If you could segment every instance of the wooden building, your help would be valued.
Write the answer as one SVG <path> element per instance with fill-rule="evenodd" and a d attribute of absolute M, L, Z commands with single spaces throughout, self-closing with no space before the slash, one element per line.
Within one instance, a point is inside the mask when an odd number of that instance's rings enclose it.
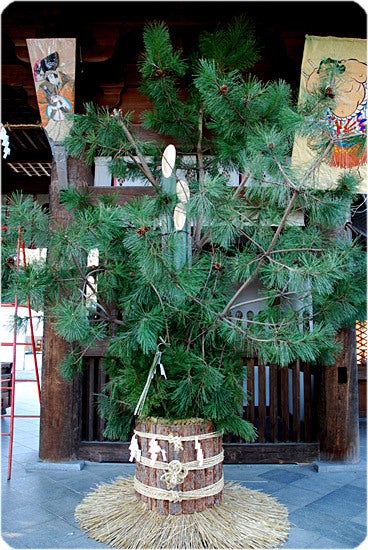
<path fill-rule="evenodd" d="M 58 185 L 53 156 L 47 139 L 41 126 L 26 38 L 72 37 L 77 38 L 76 111 L 81 112 L 85 101 L 134 111 L 138 125 L 140 112 L 149 105 L 140 92 L 137 62 L 142 46 L 142 30 L 145 23 L 154 19 L 166 21 L 178 45 L 184 48 L 195 41 L 199 31 L 223 24 L 236 15 L 246 14 L 252 18 L 260 41 L 263 46 L 261 58 L 254 71 L 261 80 L 283 79 L 289 83 L 297 95 L 305 35 L 336 36 L 366 38 L 366 13 L 356 2 L 120 2 L 13 2 L 2 12 L 2 121 L 9 133 L 11 154 L 2 163 L 2 185 L 3 203 L 8 194 L 18 189 L 33 195 L 53 209 L 53 188 Z M 257 443 L 245 445 L 229 438 L 225 443 L 225 461 L 242 463 L 269 462 L 305 462 L 320 457 L 330 460 L 357 461 L 359 457 L 358 428 L 358 370 L 355 355 L 355 334 L 354 328 L 343 332 L 344 350 L 335 365 L 319 371 L 298 362 L 281 371 L 270 365 L 256 365 L 249 360 L 248 390 L 253 396 L 253 404 L 247 407 L 244 414 L 258 426 L 259 438 Z M 128 443 L 103 441 L 103 421 L 98 417 L 94 394 L 99 392 L 105 376 L 101 366 L 102 349 L 89 350 L 85 375 L 69 383 L 60 378 L 56 365 L 61 354 L 65 352 L 65 342 L 55 337 L 50 327 L 46 327 L 43 366 L 40 459 L 50 461 L 61 461 L 82 458 L 97 461 L 126 461 L 128 457 Z M 69 177 L 78 184 L 91 185 L 92 175 L 88 168 L 69 161 Z M 142 190 L 122 187 L 118 190 L 122 202 Z M 361 390 L 360 415 L 366 415 L 365 390 Z M 362 358 L 359 371 L 363 386 L 366 371 Z M 106 189 L 94 188 L 94 192 L 110 192 Z"/>

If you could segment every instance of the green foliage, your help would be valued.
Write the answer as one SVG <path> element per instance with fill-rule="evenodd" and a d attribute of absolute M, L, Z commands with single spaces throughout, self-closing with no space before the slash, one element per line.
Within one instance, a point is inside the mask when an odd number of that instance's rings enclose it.
<path fill-rule="evenodd" d="M 259 48 L 252 23 L 244 17 L 240 17 L 234 19 L 227 28 L 218 30 L 212 33 L 207 31 L 203 32 L 199 38 L 199 51 L 202 58 L 214 59 L 219 69 L 226 71 L 233 68 L 244 71 L 252 68 L 259 59 Z"/>
<path fill-rule="evenodd" d="M 84 365 L 83 355 L 78 347 L 74 347 L 76 348 L 71 348 L 69 353 L 63 358 L 62 362 L 58 365 L 59 371 L 62 377 L 69 381 L 73 380 L 77 374 L 82 374 Z"/>
<path fill-rule="evenodd" d="M 135 410 L 157 354 L 162 354 L 153 376 L 140 414 L 173 419 L 193 417 L 213 420 L 217 428 L 251 441 L 256 436 L 254 427 L 241 417 L 247 397 L 242 388 L 244 373 L 239 353 L 255 357 L 263 364 L 271 363 L 283 366 L 297 359 L 318 364 L 331 364 L 339 350 L 335 333 L 365 316 L 365 254 L 358 242 L 348 240 L 343 229 L 358 184 L 352 173 L 343 174 L 334 190 L 322 191 L 306 185 L 309 174 L 318 169 L 321 158 L 303 174 L 289 163 L 295 133 L 312 137 L 317 151 L 325 151 L 330 139 L 325 114 L 331 100 L 319 93 L 305 106 L 295 107 L 291 88 L 283 81 L 263 83 L 248 72 L 260 55 L 252 26 L 246 18 L 238 18 L 223 29 L 203 33 L 194 52 L 183 52 L 175 46 L 165 23 L 151 22 L 144 28 L 144 49 L 139 64 L 141 89 L 153 105 L 143 116 L 143 125 L 156 133 L 157 140 L 148 141 L 140 139 L 131 113 L 86 105 L 85 114 L 72 114 L 73 128 L 65 143 L 69 154 L 91 163 L 97 155 L 111 156 L 110 171 L 117 176 L 136 175 L 154 187 L 155 195 L 135 198 L 122 205 L 103 196 L 93 201 L 89 192 L 69 188 L 61 193 L 61 204 L 72 216 L 67 226 L 49 225 L 48 215 L 31 200 L 16 194 L 11 201 L 5 243 L 4 262 L 15 249 L 18 226 L 23 227 L 25 240 L 40 247 L 47 242 L 50 262 L 31 265 L 26 271 L 5 268 L 5 297 L 29 295 L 39 310 L 43 300 L 55 319 L 55 331 L 68 342 L 72 351 L 60 368 L 67 379 L 81 372 L 83 351 L 97 340 L 105 340 L 107 348 L 104 364 L 108 381 L 98 398 L 100 411 L 107 421 L 105 435 L 111 439 L 128 438 Z M 182 231 L 175 230 L 172 215 L 178 201 L 174 188 L 178 178 L 185 178 L 191 191 L 186 208 L 187 222 Z M 159 164 L 168 135 L 174 138 L 177 150 L 176 172 L 170 181 L 164 179 Z M 261 311 L 246 319 L 234 315 L 241 306 L 246 313 L 255 301 L 246 292 L 255 281 L 260 289 Z M 231 169 L 239 174 L 239 185 L 229 185 Z M 86 260 L 96 248 L 99 256 L 93 265 Z"/>

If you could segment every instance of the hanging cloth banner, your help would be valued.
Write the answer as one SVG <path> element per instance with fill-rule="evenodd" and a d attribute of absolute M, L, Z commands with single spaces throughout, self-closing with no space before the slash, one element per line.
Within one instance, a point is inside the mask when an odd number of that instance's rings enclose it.
<path fill-rule="evenodd" d="M 52 38 L 50 39 L 26 39 L 29 53 L 42 125 L 49 138 L 56 143 L 61 143 L 68 134 L 72 123 L 66 120 L 66 113 L 74 111 L 75 89 L 76 38 Z"/>
<path fill-rule="evenodd" d="M 367 159 L 366 136 L 367 101 L 367 43 L 365 39 L 311 36 L 306 35 L 302 63 L 299 96 L 299 103 L 303 102 L 308 96 L 323 87 L 326 94 L 333 99 L 333 105 L 326 113 L 326 122 L 333 137 L 333 147 L 313 175 L 309 183 L 320 189 L 332 189 L 336 187 L 339 176 L 348 169 L 360 179 L 359 192 L 367 193 Z M 308 139 L 298 136 L 295 141 L 292 156 L 292 167 L 302 170 L 305 174 L 316 158 L 315 153 L 308 143 Z"/>

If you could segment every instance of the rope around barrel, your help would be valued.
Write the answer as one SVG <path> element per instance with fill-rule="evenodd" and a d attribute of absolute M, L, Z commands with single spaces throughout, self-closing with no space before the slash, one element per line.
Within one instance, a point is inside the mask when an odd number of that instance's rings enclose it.
<path fill-rule="evenodd" d="M 215 495 L 222 491 L 224 486 L 224 479 L 223 477 L 215 483 L 198 489 L 187 491 L 177 491 L 161 489 L 157 487 L 149 486 L 140 482 L 135 476 L 134 479 L 134 487 L 136 491 L 144 496 L 157 499 L 158 500 L 167 500 L 171 502 L 181 502 L 185 500 L 194 500 Z"/>
<path fill-rule="evenodd" d="M 222 432 L 213 432 L 202 434 L 191 435 L 185 436 L 179 436 L 172 433 L 166 435 L 158 433 L 152 433 L 142 432 L 135 429 L 134 434 L 142 438 L 163 440 L 173 444 L 176 450 L 182 450 L 182 442 L 187 441 L 203 440 L 216 437 L 222 437 Z"/>
<path fill-rule="evenodd" d="M 188 470 L 199 470 L 207 468 L 212 467 L 222 462 L 224 458 L 224 451 L 218 454 L 211 457 L 204 458 L 202 465 L 196 460 L 181 464 Z M 137 463 L 139 462 L 146 466 L 164 470 L 168 468 L 168 463 L 156 460 L 153 464 L 151 459 L 141 455 L 140 457 L 135 459 Z"/>

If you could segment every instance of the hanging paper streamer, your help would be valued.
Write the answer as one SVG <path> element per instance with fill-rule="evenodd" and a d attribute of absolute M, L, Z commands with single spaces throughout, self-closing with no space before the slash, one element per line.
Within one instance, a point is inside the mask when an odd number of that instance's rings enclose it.
<path fill-rule="evenodd" d="M 332 148 L 313 175 L 310 183 L 321 189 L 335 188 L 340 175 L 346 170 L 352 171 L 361 181 L 359 191 L 367 193 L 367 159 L 366 136 L 367 100 L 367 40 L 351 38 L 307 36 L 305 40 L 299 96 L 299 102 L 303 101 L 317 90 L 323 90 L 327 97 L 331 97 L 333 105 L 326 113 L 326 121 L 334 142 Z M 309 169 L 316 157 L 306 138 L 298 137 L 295 141 L 292 157 L 292 166 L 305 172 Z"/>
<path fill-rule="evenodd" d="M 76 38 L 51 38 L 49 39 L 26 39 L 29 53 L 42 125 L 48 136 L 56 143 L 61 143 L 69 132 L 71 127 L 71 122 L 66 119 L 66 113 L 74 112 L 75 80 Z"/>
<path fill-rule="evenodd" d="M 0 139 L 3 152 L 3 157 L 4 159 L 10 154 L 9 137 L 6 131 L 6 128 L 0 122 Z"/>
<path fill-rule="evenodd" d="M 197 459 L 199 466 L 201 466 L 203 465 L 204 457 L 202 448 L 198 438 L 197 436 L 195 439 L 195 449 L 197 453 Z"/>
<path fill-rule="evenodd" d="M 164 461 L 168 460 L 167 459 L 166 451 L 163 448 L 162 450 L 160 446 L 158 443 L 155 438 L 152 438 L 149 443 L 149 449 L 148 453 L 150 454 L 151 460 L 151 466 L 153 466 L 157 460 L 159 454 L 161 454 Z"/>
<path fill-rule="evenodd" d="M 141 455 L 141 450 L 139 447 L 137 438 L 135 434 L 132 437 L 131 442 L 129 447 L 130 453 L 129 461 L 131 462 L 135 459 L 138 463 L 140 461 Z"/>

